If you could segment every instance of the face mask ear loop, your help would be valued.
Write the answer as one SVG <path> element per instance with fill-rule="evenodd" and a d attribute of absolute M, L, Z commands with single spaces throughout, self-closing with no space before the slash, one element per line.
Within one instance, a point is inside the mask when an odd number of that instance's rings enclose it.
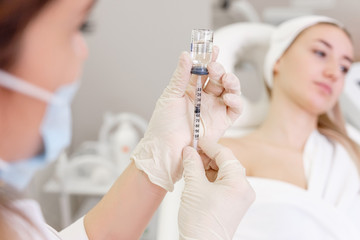
<path fill-rule="evenodd" d="M 3 171 L 7 171 L 5 170 L 9 168 L 9 163 L 8 163 L 2 159 L 0 157 L 0 172 Z"/>
<path fill-rule="evenodd" d="M 12 75 L 9 74 L 1 70 L 0 71 L 0 85 L 6 88 L 29 96 L 38 99 L 47 103 L 53 101 L 61 103 L 60 99 L 57 99 L 52 92 L 49 91 L 36 86 L 29 83 L 23 80 L 21 80 Z"/>

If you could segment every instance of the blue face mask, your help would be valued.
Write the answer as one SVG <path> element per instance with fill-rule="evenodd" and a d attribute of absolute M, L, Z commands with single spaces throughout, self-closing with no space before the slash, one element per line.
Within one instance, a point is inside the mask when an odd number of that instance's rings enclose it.
<path fill-rule="evenodd" d="M 4 160 L 0 166 L 0 179 L 20 190 L 24 189 L 28 184 L 36 171 L 58 157 L 62 150 L 69 146 L 71 139 L 71 102 L 79 86 L 79 81 L 60 87 L 54 94 L 48 91 L 40 88 L 5 72 L 0 70 L 0 85 L 6 88 L 19 92 L 44 101 L 48 103 L 47 109 L 40 128 L 39 130 L 43 140 L 44 146 L 44 150 L 40 155 L 12 163 L 4 164 Z"/>

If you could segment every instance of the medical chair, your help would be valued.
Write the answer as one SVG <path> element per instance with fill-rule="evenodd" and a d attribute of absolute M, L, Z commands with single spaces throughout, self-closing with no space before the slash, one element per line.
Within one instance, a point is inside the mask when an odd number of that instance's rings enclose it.
<path fill-rule="evenodd" d="M 214 45 L 219 46 L 220 50 L 219 56 L 217 61 L 223 65 L 226 71 L 235 73 L 241 82 L 241 86 L 243 106 L 243 111 L 240 117 L 225 133 L 225 137 L 240 137 L 252 131 L 260 125 L 266 115 L 269 104 L 269 99 L 263 78 L 263 67 L 265 55 L 267 51 L 270 37 L 275 26 L 263 23 L 245 22 L 240 22 L 223 27 L 214 32 Z M 180 202 L 181 193 L 184 186 L 183 179 L 176 184 L 173 192 L 167 194 L 160 208 L 159 219 L 157 233 L 157 240 L 179 239 L 177 219 Z M 346 125 L 351 137 L 360 144 L 360 131 L 351 125 Z M 360 79 L 360 62 L 358 68 L 359 75 L 355 74 L 349 74 L 353 79 L 354 75 Z M 347 81 L 347 84 L 356 84 L 360 92 L 360 85 L 354 81 Z M 347 111 L 353 111 L 353 109 L 346 108 Z M 360 109 L 359 100 L 357 106 Z M 360 118 L 358 122 L 360 127 Z M 345 112 L 345 116 L 349 115 Z M 351 89 L 351 86 L 346 87 Z M 359 117 L 360 110 L 358 110 Z"/>
<path fill-rule="evenodd" d="M 348 125 L 346 125 L 349 136 L 359 144 L 360 144 L 360 85 L 360 62 L 355 62 L 350 69 L 346 77 L 343 93 L 340 99 L 340 105 Z"/>

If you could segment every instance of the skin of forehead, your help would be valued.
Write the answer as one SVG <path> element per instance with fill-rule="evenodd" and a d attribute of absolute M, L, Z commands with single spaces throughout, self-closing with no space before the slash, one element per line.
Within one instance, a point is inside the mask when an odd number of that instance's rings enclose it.
<path fill-rule="evenodd" d="M 304 37 L 309 31 L 313 31 L 316 28 L 318 28 L 322 26 L 328 26 L 339 30 L 339 34 L 341 31 L 348 39 L 352 49 L 351 53 L 353 56 L 353 43 L 350 34 L 345 30 L 334 24 L 328 23 L 319 23 L 305 29 L 295 38 L 291 44 L 287 49 L 287 50 L 300 39 Z"/>

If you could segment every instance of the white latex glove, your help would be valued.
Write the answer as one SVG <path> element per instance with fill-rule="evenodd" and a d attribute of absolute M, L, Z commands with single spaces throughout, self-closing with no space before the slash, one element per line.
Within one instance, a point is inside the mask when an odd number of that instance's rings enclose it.
<path fill-rule="evenodd" d="M 245 177 L 245 170 L 230 150 L 212 141 L 203 139 L 199 141 L 199 145 L 204 153 L 210 158 L 215 160 L 219 169 L 217 177 L 214 182 L 209 182 L 206 176 L 202 161 L 196 150 L 191 147 L 185 147 L 183 152 L 184 164 L 184 174 L 185 186 L 182 194 L 178 218 L 180 240 L 207 240 L 232 239 L 241 219 L 255 198 L 255 194 Z"/>
<path fill-rule="evenodd" d="M 170 82 L 158 100 L 147 130 L 143 138 L 132 153 L 131 159 L 135 161 L 136 167 L 147 174 L 151 182 L 160 186 L 168 191 L 172 191 L 174 183 L 182 177 L 183 168 L 181 159 L 182 149 L 186 146 L 190 145 L 192 141 L 194 109 L 193 101 L 197 76 L 192 76 L 190 72 L 192 65 L 192 61 L 189 53 L 183 52 L 179 59 L 178 65 L 172 77 Z M 202 125 L 200 135 L 210 137 L 216 141 L 222 136 L 224 132 L 239 116 L 241 112 L 240 83 L 236 76 L 232 74 L 226 74 L 224 69 L 219 63 L 213 62 L 208 64 L 209 78 L 209 83 L 202 93 L 201 120 Z M 214 51 L 214 61 L 217 56 L 218 50 L 215 46 Z M 203 76 L 202 80 L 204 83 L 207 77 Z"/>

